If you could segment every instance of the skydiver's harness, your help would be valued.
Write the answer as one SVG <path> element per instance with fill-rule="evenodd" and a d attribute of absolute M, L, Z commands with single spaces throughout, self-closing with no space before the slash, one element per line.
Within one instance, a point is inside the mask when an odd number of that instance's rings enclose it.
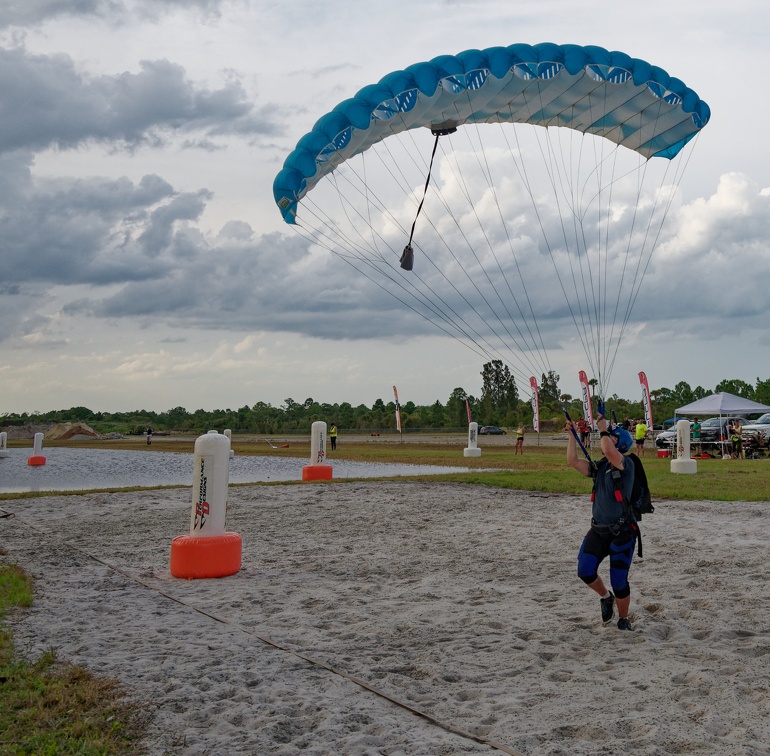
<path fill-rule="evenodd" d="M 605 458 L 604 462 L 610 466 L 610 473 L 613 483 L 615 500 L 623 505 L 623 514 L 613 525 L 600 525 L 592 517 L 591 528 L 599 534 L 610 532 L 614 538 L 626 530 L 635 534 L 638 544 L 638 557 L 643 559 L 643 552 L 642 535 L 632 506 L 622 487 L 622 471 L 610 464 Z M 595 499 L 599 469 L 602 464 L 590 460 L 590 476 L 594 482 L 591 494 L 591 502 Z M 635 464 L 634 455 L 630 455 L 625 458 Z"/>

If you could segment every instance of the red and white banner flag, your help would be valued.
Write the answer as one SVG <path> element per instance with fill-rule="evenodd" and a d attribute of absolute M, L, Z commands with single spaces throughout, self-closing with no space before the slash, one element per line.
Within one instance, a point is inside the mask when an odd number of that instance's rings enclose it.
<path fill-rule="evenodd" d="M 585 372 L 581 370 L 579 373 L 579 380 L 581 384 L 582 393 L 583 413 L 585 421 L 588 423 L 591 430 L 595 430 L 589 385 L 587 376 Z"/>
<path fill-rule="evenodd" d="M 394 384 L 393 389 L 395 400 L 395 409 L 396 427 L 399 433 L 401 432 L 401 422 L 400 407 L 397 390 L 396 386 Z"/>
<path fill-rule="evenodd" d="M 472 421 L 471 409 L 470 407 L 469 400 L 466 396 L 465 400 L 467 415 L 468 422 L 469 426 Z"/>
<path fill-rule="evenodd" d="M 531 402 L 532 403 L 533 417 L 533 428 L 536 433 L 539 433 L 539 400 L 538 387 L 536 379 L 533 375 L 530 379 L 530 385 L 533 391 Z"/>
<path fill-rule="evenodd" d="M 640 381 L 642 392 L 642 398 L 645 420 L 648 430 L 652 431 L 653 427 L 653 422 L 649 387 L 647 378 L 645 372 L 639 372 L 638 376 Z"/>

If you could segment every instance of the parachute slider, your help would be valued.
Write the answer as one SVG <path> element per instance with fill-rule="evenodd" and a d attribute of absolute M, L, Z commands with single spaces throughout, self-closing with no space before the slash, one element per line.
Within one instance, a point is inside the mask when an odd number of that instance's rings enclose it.
<path fill-rule="evenodd" d="M 405 270 L 410 271 L 413 269 L 414 257 L 413 247 L 409 244 L 404 247 L 404 249 L 400 259 L 400 267 Z"/>
<path fill-rule="evenodd" d="M 430 126 L 431 132 L 435 137 L 451 135 L 457 131 L 457 124 L 453 121 L 446 121 L 442 123 L 433 125 Z"/>

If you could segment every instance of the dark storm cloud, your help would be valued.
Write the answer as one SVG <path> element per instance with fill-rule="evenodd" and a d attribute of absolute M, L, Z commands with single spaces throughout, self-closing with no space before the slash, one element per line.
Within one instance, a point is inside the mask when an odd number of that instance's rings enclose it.
<path fill-rule="evenodd" d="M 186 136 L 192 134 L 214 137 L 232 134 L 247 135 L 270 134 L 276 129 L 266 111 L 256 111 L 239 82 L 235 80 L 216 90 L 200 87 L 188 79 L 183 68 L 166 60 L 141 61 L 138 73 L 126 72 L 116 75 L 95 76 L 79 71 L 69 55 L 32 55 L 22 48 L 0 49 L 0 115 L 3 125 L 0 135 L 0 152 L 22 149 L 42 150 L 49 147 L 72 148 L 92 141 L 133 147 L 143 144 L 160 144 L 171 134 Z"/>
<path fill-rule="evenodd" d="M 204 208 L 210 192 L 177 193 L 165 180 L 151 174 L 135 183 L 126 178 L 61 179 L 34 182 L 30 177 L 29 168 L 33 157 L 28 153 L 12 153 L 0 156 L 0 255 L 0 279 L 7 285 L 35 282 L 39 284 L 91 284 L 100 285 L 145 279 L 160 275 L 172 265 L 180 253 L 169 230 L 175 223 L 197 220 Z"/>

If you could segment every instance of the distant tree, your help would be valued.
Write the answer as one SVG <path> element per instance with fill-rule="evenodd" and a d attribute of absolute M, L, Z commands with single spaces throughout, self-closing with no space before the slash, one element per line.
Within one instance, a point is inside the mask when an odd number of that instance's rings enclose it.
<path fill-rule="evenodd" d="M 507 414 L 516 409 L 518 402 L 518 393 L 516 385 L 508 367 L 500 360 L 495 360 L 484 364 L 481 375 L 483 380 L 482 391 L 480 402 L 484 423 L 500 423 Z"/>
<path fill-rule="evenodd" d="M 732 394 L 754 401 L 756 393 L 754 387 L 744 381 L 737 379 L 726 379 L 717 384 L 715 389 L 715 393 L 719 393 L 724 392 Z"/>
<path fill-rule="evenodd" d="M 553 370 L 549 370 L 547 374 L 543 373 L 541 376 L 541 383 L 539 389 L 539 401 L 541 410 L 546 409 L 550 410 L 554 414 L 561 414 L 561 405 L 559 401 L 561 394 L 558 385 L 560 378 Z"/>
<path fill-rule="evenodd" d="M 447 419 L 451 427 L 463 427 L 468 423 L 467 416 L 466 400 L 469 396 L 463 388 L 458 387 L 453 390 L 447 402 L 446 409 Z"/>
<path fill-rule="evenodd" d="M 430 406 L 430 412 L 431 424 L 433 428 L 443 428 L 445 421 L 445 409 L 443 404 L 438 399 Z"/>
<path fill-rule="evenodd" d="M 755 400 L 761 403 L 770 405 L 770 379 L 762 380 L 758 377 L 757 377 L 755 393 Z"/>

